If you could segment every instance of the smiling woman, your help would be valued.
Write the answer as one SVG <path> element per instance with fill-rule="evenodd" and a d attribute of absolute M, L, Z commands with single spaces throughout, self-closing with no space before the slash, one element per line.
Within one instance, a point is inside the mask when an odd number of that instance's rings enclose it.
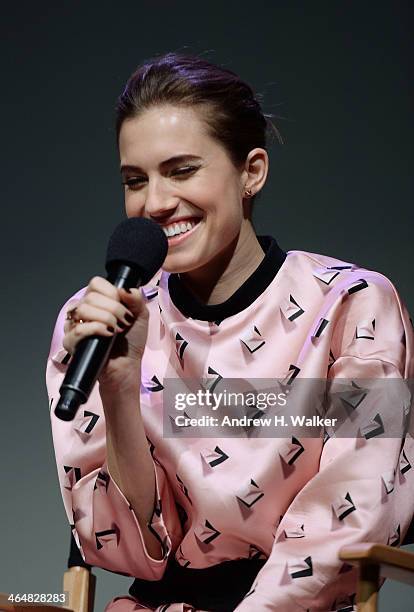
<path fill-rule="evenodd" d="M 247 188 L 256 193 L 261 189 L 267 177 L 268 159 L 265 149 L 253 147 L 243 164 L 236 167 L 223 144 L 209 134 L 200 108 L 163 105 L 144 110 L 123 122 L 119 135 L 119 147 L 124 185 L 127 216 L 146 216 L 167 228 L 170 235 L 168 255 L 163 267 L 166 271 L 179 272 L 185 283 L 203 287 L 203 297 L 209 292 L 208 303 L 225 300 L 245 281 L 259 264 L 264 255 L 247 214 L 245 192 Z M 193 223 L 193 228 L 183 233 L 180 225 L 183 221 Z"/>
<path fill-rule="evenodd" d="M 105 278 L 95 277 L 63 306 L 55 328 L 46 372 L 56 457 L 63 500 L 76 541 L 87 563 L 136 578 L 127 596 L 113 598 L 105 612 L 209 610 L 213 612 L 310 611 L 354 610 L 356 571 L 338 561 L 341 545 L 365 541 L 400 544 L 410 522 L 414 503 L 414 438 L 385 436 L 365 426 L 370 418 L 386 424 L 390 414 L 400 423 L 403 399 L 380 407 L 374 381 L 413 378 L 414 337 L 408 314 L 393 284 L 383 275 L 333 257 L 300 251 L 283 251 L 272 236 L 257 236 L 251 221 L 253 199 L 265 185 L 269 167 L 265 133 L 270 126 L 251 88 L 232 72 L 196 57 L 168 54 L 145 63 L 131 77 L 117 103 L 116 130 L 127 216 L 153 219 L 168 235 L 168 253 L 162 268 L 141 291 L 116 289 Z M 340 378 L 345 390 L 340 409 L 329 396 L 324 407 L 306 397 L 295 408 L 299 428 L 285 435 L 282 424 L 284 417 L 262 419 L 261 406 L 233 405 L 202 417 L 187 392 L 178 413 L 167 381 L 192 381 L 198 391 L 225 394 L 229 379 L 251 390 L 266 378 L 273 395 L 297 390 L 300 378 L 323 379 L 334 389 Z M 53 408 L 69 359 L 80 340 L 94 334 L 118 336 L 109 359 L 88 402 L 71 424 L 57 421 Z M 215 433 L 219 411 L 222 418 L 247 424 L 241 435 Z M 356 434 L 342 437 L 334 425 L 348 416 L 350 405 Z M 357 378 L 371 381 L 372 391 L 355 398 Z M 171 422 L 177 425 L 171 436 L 163 433 Z M 181 438 L 179 417 L 190 436 Z"/>

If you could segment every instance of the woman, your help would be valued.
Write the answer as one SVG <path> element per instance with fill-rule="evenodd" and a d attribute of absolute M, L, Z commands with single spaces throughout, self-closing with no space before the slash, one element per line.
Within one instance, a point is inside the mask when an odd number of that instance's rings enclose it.
<path fill-rule="evenodd" d="M 405 379 L 413 376 L 413 336 L 408 316 L 391 282 L 382 275 L 330 257 L 299 251 L 283 252 L 272 237 L 256 235 L 251 222 L 252 204 L 267 178 L 266 120 L 250 88 L 231 72 L 197 58 L 169 54 L 143 65 L 132 76 L 118 102 L 117 133 L 127 217 L 148 217 L 164 227 L 170 247 L 163 267 L 143 290 L 120 291 L 98 276 L 63 306 L 55 329 L 46 373 L 57 463 L 64 504 L 77 542 L 87 563 L 136 578 L 129 595 L 110 601 L 106 611 L 155 610 L 235 610 L 239 612 L 353 609 L 356 571 L 338 560 L 337 552 L 344 544 L 365 541 L 399 544 L 410 522 L 414 503 L 413 439 L 385 439 L 373 434 L 356 437 L 209 437 L 163 437 L 163 382 L 167 379 L 204 379 L 205 388 L 220 391 L 226 378 L 284 379 L 285 387 L 300 379 Z M 56 420 L 53 409 L 69 358 L 79 340 L 92 334 L 118 334 L 116 346 L 90 398 L 71 423 Z M 371 414 L 373 398 L 367 393 L 353 407 L 358 415 Z"/>

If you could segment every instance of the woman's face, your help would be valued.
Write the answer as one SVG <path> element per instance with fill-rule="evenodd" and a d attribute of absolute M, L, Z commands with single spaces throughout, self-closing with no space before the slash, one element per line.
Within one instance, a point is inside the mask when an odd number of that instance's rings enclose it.
<path fill-rule="evenodd" d="M 235 167 L 223 146 L 207 134 L 207 125 L 199 111 L 192 107 L 177 107 L 169 105 L 155 107 L 145 111 L 137 118 L 125 120 L 121 128 L 119 140 L 122 179 L 125 184 L 125 202 L 127 217 L 143 217 L 152 219 L 173 235 L 168 238 L 168 254 L 162 269 L 171 272 L 188 272 L 201 268 L 225 251 L 238 235 L 243 223 L 250 223 L 243 216 L 242 198 L 248 175 L 244 170 Z"/>

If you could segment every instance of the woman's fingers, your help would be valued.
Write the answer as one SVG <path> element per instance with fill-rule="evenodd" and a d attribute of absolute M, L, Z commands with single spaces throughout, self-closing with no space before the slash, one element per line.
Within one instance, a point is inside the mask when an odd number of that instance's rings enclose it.
<path fill-rule="evenodd" d="M 108 310 L 105 310 L 99 307 L 87 303 L 83 303 L 77 307 L 76 314 L 77 319 L 80 319 L 85 322 L 92 322 L 92 321 L 104 323 L 106 326 L 114 328 L 117 331 L 121 331 L 124 329 L 120 326 L 118 330 L 118 318 L 113 313 Z M 123 318 L 120 314 L 119 318 Z"/>
<path fill-rule="evenodd" d="M 118 300 L 118 290 L 114 285 L 104 278 L 99 276 L 94 276 L 90 281 L 87 288 L 86 295 L 90 292 L 96 291 L 96 292 L 114 300 Z"/>
<path fill-rule="evenodd" d="M 89 322 L 75 323 L 70 331 L 67 332 L 64 337 L 62 342 L 64 349 L 72 355 L 79 341 L 88 336 L 95 335 L 108 336 L 114 336 L 115 330 L 112 331 L 105 323 L 94 321 Z"/>
<path fill-rule="evenodd" d="M 78 342 L 85 337 L 92 335 L 102 335 L 107 336 L 124 331 L 132 325 L 137 316 L 121 303 L 121 297 L 117 288 L 104 278 L 96 276 L 92 278 L 84 295 L 80 300 L 71 302 L 64 325 L 64 331 L 63 346 L 68 352 L 73 353 Z"/>
<path fill-rule="evenodd" d="M 88 320 L 100 320 L 109 324 L 116 325 L 117 320 L 127 326 L 134 318 L 133 313 L 129 311 L 129 309 L 119 301 L 118 292 L 116 300 L 93 291 L 86 295 L 77 308 L 77 317 Z M 110 317 L 111 321 L 107 318 Z"/>
<path fill-rule="evenodd" d="M 140 289 L 133 288 L 128 291 L 121 288 L 117 288 L 104 278 L 95 275 L 90 281 L 86 292 L 80 300 L 72 302 L 68 311 L 71 320 L 65 320 L 64 329 L 65 333 L 63 341 L 63 346 L 69 353 L 73 354 L 79 341 L 88 336 L 95 335 L 110 336 L 116 333 L 126 332 L 128 336 L 131 351 L 142 352 L 145 347 L 149 312 L 145 302 L 145 297 Z"/>
<path fill-rule="evenodd" d="M 80 304 L 80 300 L 76 300 L 78 301 L 72 301 L 66 313 L 66 318 L 64 324 L 64 329 L 65 335 L 73 326 L 73 321 L 68 318 L 69 314 L 69 313 L 74 312 L 75 308 Z"/>
<path fill-rule="evenodd" d="M 120 297 L 122 301 L 128 309 L 135 319 L 141 316 L 147 316 L 148 312 L 146 306 L 141 290 L 136 288 L 132 288 L 128 291 L 124 289 L 118 289 Z"/>

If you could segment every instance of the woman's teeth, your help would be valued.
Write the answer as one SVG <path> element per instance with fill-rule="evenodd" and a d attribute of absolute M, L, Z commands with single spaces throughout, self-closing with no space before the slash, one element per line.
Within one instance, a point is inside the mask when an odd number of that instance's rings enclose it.
<path fill-rule="evenodd" d="M 170 237 L 184 233 L 192 229 L 196 225 L 198 221 L 188 221 L 186 222 L 182 222 L 173 224 L 163 228 L 164 233 L 168 237 Z"/>

